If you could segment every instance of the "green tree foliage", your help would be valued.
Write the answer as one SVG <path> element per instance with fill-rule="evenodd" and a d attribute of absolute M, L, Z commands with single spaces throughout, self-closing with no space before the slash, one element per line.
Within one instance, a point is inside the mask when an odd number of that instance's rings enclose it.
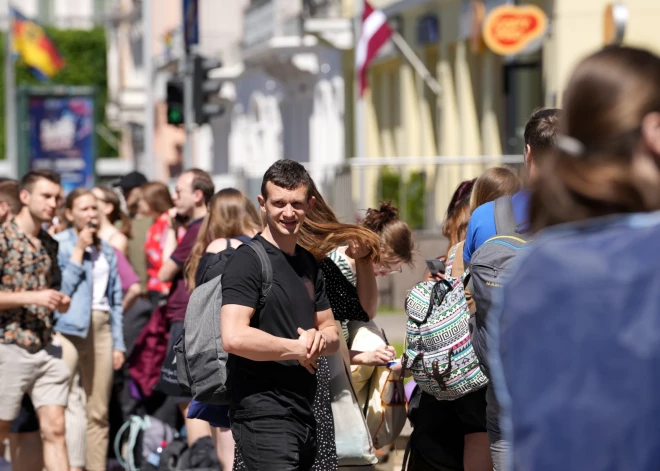
<path fill-rule="evenodd" d="M 420 171 L 410 173 L 405 181 L 402 181 L 403 177 L 401 173 L 390 167 L 386 167 L 381 170 L 379 185 L 380 192 L 378 197 L 383 201 L 391 201 L 393 205 L 399 208 L 401 217 L 413 229 L 420 229 L 424 228 L 425 216 L 424 197 L 425 193 L 426 177 L 424 172 Z"/>
<path fill-rule="evenodd" d="M 100 27 L 89 30 L 63 30 L 47 27 L 47 32 L 53 40 L 66 62 L 66 67 L 47 83 L 41 82 L 35 78 L 31 70 L 19 59 L 16 64 L 16 84 L 17 88 L 23 85 L 42 85 L 57 84 L 77 86 L 94 86 L 97 91 L 96 113 L 98 122 L 105 122 L 105 108 L 107 100 L 106 38 L 104 29 Z M 3 159 L 5 154 L 4 72 L 0 76 L 0 155 Z M 118 153 L 97 135 L 97 157 L 116 157 Z M 0 53 L 1 63 L 4 64 L 4 57 L 6 34 L 0 35 Z"/>

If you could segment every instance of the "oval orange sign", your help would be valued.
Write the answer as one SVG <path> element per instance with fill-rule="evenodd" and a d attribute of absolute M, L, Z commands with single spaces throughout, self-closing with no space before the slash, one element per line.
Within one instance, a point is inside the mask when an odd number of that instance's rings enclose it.
<path fill-rule="evenodd" d="M 547 27 L 547 18 L 543 10 L 534 5 L 516 6 L 505 5 L 493 9 L 486 18 L 483 28 L 483 39 L 487 46 L 494 52 L 501 55 L 509 55 L 518 53 L 524 50 L 529 43 L 543 36 Z"/>

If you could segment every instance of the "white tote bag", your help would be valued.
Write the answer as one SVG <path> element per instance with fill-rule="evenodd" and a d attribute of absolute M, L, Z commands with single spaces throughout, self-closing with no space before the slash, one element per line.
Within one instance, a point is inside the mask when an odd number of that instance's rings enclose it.
<path fill-rule="evenodd" d="M 330 389 L 334 422 L 336 446 L 339 466 L 361 466 L 377 464 L 378 460 L 374 453 L 372 440 L 350 379 L 350 359 L 347 346 L 344 337 L 340 333 L 340 350 L 327 358 L 330 371 Z M 341 332 L 341 326 L 338 324 L 338 331 Z"/>

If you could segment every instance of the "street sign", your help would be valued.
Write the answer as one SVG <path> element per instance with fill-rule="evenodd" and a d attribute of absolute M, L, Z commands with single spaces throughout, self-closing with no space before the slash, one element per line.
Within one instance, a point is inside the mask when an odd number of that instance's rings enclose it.
<path fill-rule="evenodd" d="M 523 52 L 530 52 L 528 48 L 534 44 L 540 47 L 540 41 L 544 36 L 547 30 L 548 20 L 546 15 L 542 9 L 535 5 L 503 5 L 492 10 L 485 19 L 483 26 L 483 38 L 486 45 L 495 53 L 502 56 L 517 54 Z"/>
<path fill-rule="evenodd" d="M 184 38 L 186 51 L 189 51 L 191 46 L 199 44 L 199 29 L 198 0 L 183 0 L 183 12 Z"/>

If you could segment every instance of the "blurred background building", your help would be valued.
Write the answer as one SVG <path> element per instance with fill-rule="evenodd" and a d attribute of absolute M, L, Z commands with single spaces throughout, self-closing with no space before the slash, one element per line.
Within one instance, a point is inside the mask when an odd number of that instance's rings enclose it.
<path fill-rule="evenodd" d="M 355 89 L 354 49 L 361 22 L 363 0 L 199 0 L 199 54 L 223 61 L 210 75 L 223 81 L 217 98 L 223 105 L 223 113 L 193 131 L 193 164 L 210 171 L 219 185 L 234 185 L 255 196 L 264 170 L 276 159 L 292 158 L 305 164 L 341 217 L 352 219 L 380 199 L 393 199 L 414 228 L 438 232 L 449 197 L 460 181 L 477 176 L 485 167 L 503 163 L 520 167 L 524 124 L 534 108 L 561 105 L 562 88 L 571 69 L 580 58 L 610 42 L 638 45 L 660 52 L 657 29 L 660 19 L 659 0 L 534 0 L 513 2 L 504 0 L 372 0 L 441 85 L 441 94 L 433 93 L 404 56 L 391 43 L 382 48 L 369 70 L 369 87 L 360 101 Z M 142 158 L 153 178 L 171 179 L 183 169 L 184 130 L 166 123 L 166 81 L 178 72 L 182 46 L 182 0 L 151 0 L 150 35 L 145 39 L 141 0 L 21 0 L 22 13 L 59 28 L 88 28 L 103 24 L 107 37 L 108 124 L 119 134 L 119 159 L 99 159 L 99 173 L 109 177 L 131 170 Z M 512 54 L 497 54 L 482 39 L 483 22 L 494 9 L 502 5 L 538 6 L 548 19 L 543 36 Z M 153 156 L 144 160 L 147 91 L 154 92 Z M 152 57 L 143 57 L 144 41 L 150 41 Z M 0 14 L 7 11 L 9 0 L 0 0 Z M 145 64 L 150 64 L 153 75 L 147 78 Z"/>

